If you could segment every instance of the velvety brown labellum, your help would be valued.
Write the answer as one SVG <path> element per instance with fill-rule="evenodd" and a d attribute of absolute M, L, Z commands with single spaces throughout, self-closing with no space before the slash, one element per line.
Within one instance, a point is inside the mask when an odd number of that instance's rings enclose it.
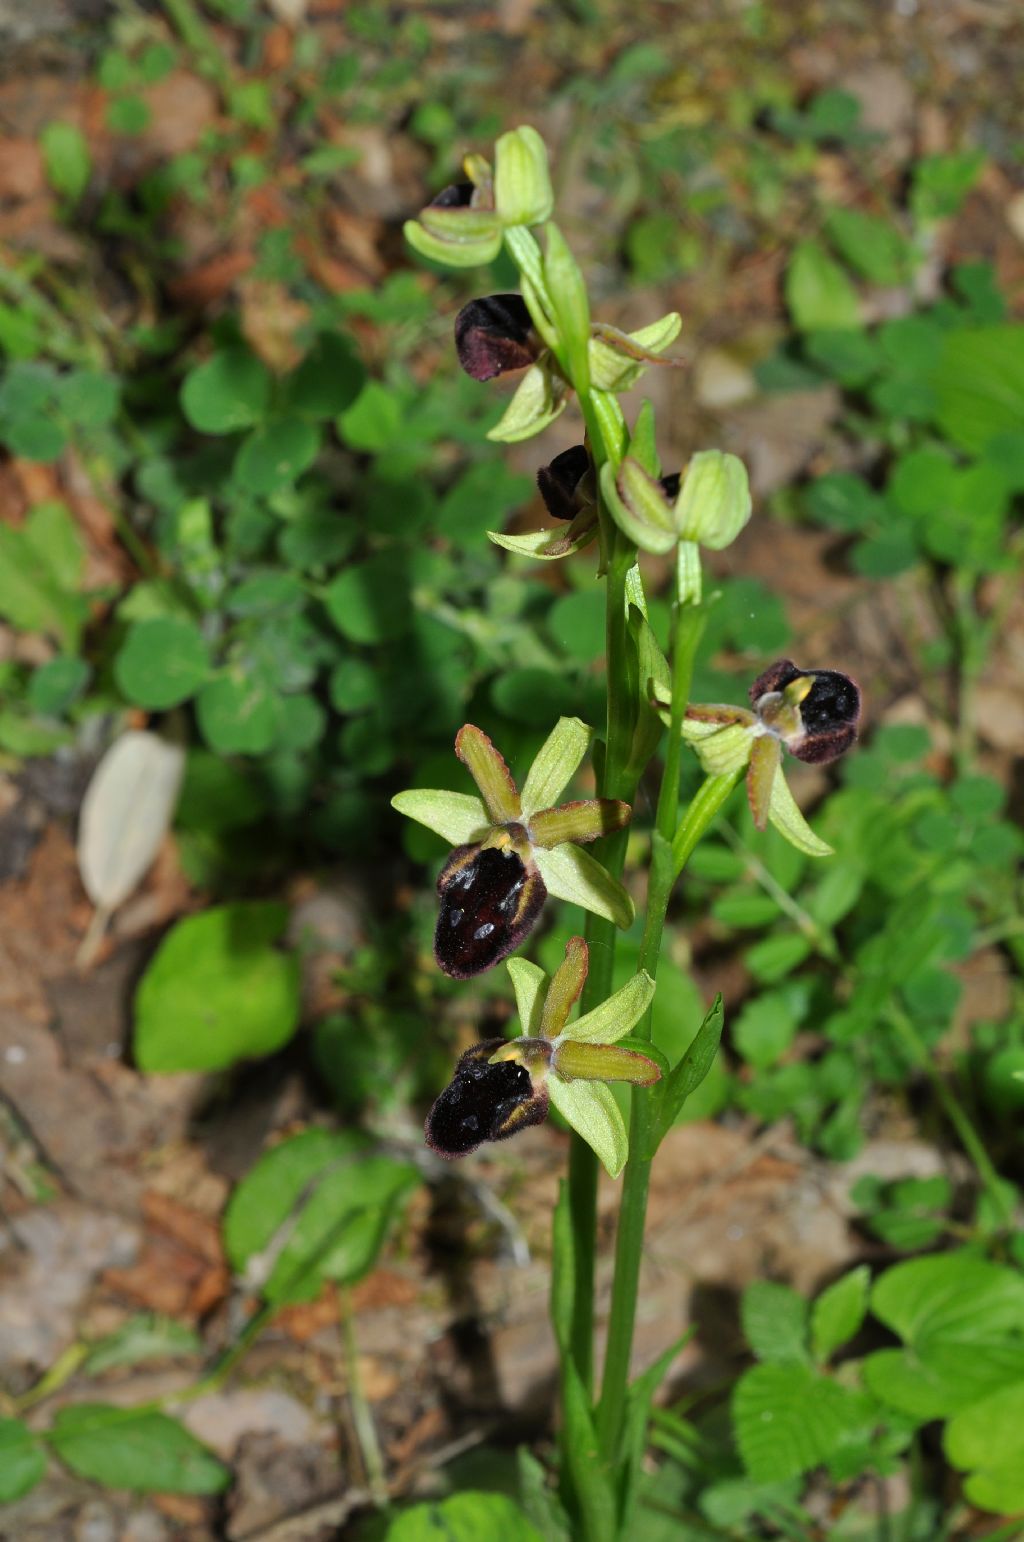
<path fill-rule="evenodd" d="M 430 207 L 451 208 L 467 207 L 471 206 L 475 189 L 473 183 L 468 181 L 446 186 L 430 201 Z"/>
<path fill-rule="evenodd" d="M 566 450 L 555 457 L 550 464 L 540 468 L 537 474 L 537 484 L 548 512 L 555 518 L 571 522 L 585 502 L 581 495 L 581 483 L 591 470 L 590 456 L 583 444 Z"/>
<path fill-rule="evenodd" d="M 435 934 L 434 957 L 440 969 L 454 979 L 467 979 L 489 969 L 509 955 L 526 938 L 535 923 L 547 893 L 539 873 L 529 871 L 516 852 L 473 844 L 455 848 L 438 878 L 437 886 L 441 901 Z"/>
<path fill-rule="evenodd" d="M 454 328 L 456 349 L 461 367 L 475 380 L 485 381 L 505 372 L 532 365 L 537 353 L 530 315 L 525 303 L 518 294 L 500 294 L 469 302 L 457 315 Z"/>
<path fill-rule="evenodd" d="M 681 473 L 677 472 L 660 477 L 660 484 L 662 489 L 669 501 L 674 503 L 679 494 L 681 483 Z"/>
<path fill-rule="evenodd" d="M 814 681 L 811 689 L 800 703 L 799 710 L 804 732 L 799 739 L 786 741 L 788 749 L 798 758 L 807 763 L 828 763 L 846 751 L 855 742 L 861 706 L 861 694 L 858 686 L 850 677 L 836 670 L 803 670 L 787 659 L 776 662 L 758 678 L 750 688 L 750 699 L 755 705 L 765 694 L 782 691 L 793 681 L 805 675 Z"/>
<path fill-rule="evenodd" d="M 435 1102 L 426 1120 L 425 1129 L 427 1144 L 441 1156 L 451 1159 L 472 1153 L 483 1141 L 508 1139 L 519 1130 L 543 1121 L 548 1111 L 548 1095 L 543 1085 L 535 1089 L 528 1070 L 521 1064 L 511 1061 L 489 1064 L 490 1057 L 505 1044 L 504 1040 L 494 1039 L 479 1043 L 464 1053 L 458 1063 L 452 1080 Z"/>

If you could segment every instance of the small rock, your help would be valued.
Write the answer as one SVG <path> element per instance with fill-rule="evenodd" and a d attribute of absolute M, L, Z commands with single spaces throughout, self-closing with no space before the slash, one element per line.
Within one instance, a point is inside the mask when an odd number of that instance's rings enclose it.
<path fill-rule="evenodd" d="M 1006 206 L 1006 219 L 1009 226 L 1017 240 L 1024 244 L 1024 190 L 1012 196 Z"/>
<path fill-rule="evenodd" d="M 753 373 L 745 364 L 723 349 L 709 348 L 701 353 L 696 363 L 694 375 L 694 388 L 697 400 L 701 405 L 714 410 L 730 408 L 751 400 L 757 395 L 757 385 Z"/>
<path fill-rule="evenodd" d="M 74 1338 L 77 1310 L 96 1276 L 107 1267 L 128 1263 L 138 1244 L 138 1229 L 116 1215 L 102 1214 L 69 1201 L 31 1211 L 10 1221 L 11 1241 L 0 1237 L 0 1261 L 5 1277 L 0 1290 L 0 1363 L 40 1369 L 50 1364 Z"/>
<path fill-rule="evenodd" d="M 861 105 L 861 122 L 865 128 L 892 137 L 909 131 L 914 116 L 914 93 L 905 71 L 892 64 L 876 62 L 852 70 L 839 78 L 837 86 L 856 98 Z"/>
<path fill-rule="evenodd" d="M 244 1436 L 267 1435 L 292 1446 L 314 1439 L 318 1431 L 317 1421 L 303 1404 L 285 1392 L 269 1388 L 244 1388 L 237 1391 L 208 1394 L 192 1402 L 183 1416 L 183 1421 L 194 1435 L 208 1445 L 223 1459 L 230 1460 Z"/>

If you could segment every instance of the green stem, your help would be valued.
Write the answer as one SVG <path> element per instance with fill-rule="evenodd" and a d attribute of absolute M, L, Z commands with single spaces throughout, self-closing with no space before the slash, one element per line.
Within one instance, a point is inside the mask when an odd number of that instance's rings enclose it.
<path fill-rule="evenodd" d="M 917 1064 L 928 1078 L 939 1102 L 972 1162 L 995 1208 L 1007 1229 L 1013 1226 L 1013 1207 L 1006 1195 L 998 1173 L 973 1123 L 954 1092 L 936 1069 L 929 1049 L 909 1015 L 900 1008 L 892 1006 L 889 1016 Z"/>
<path fill-rule="evenodd" d="M 350 1290 L 341 1286 L 338 1290 L 339 1314 L 352 1420 L 361 1455 L 368 1488 L 373 1502 L 378 1509 L 386 1509 L 390 1502 L 382 1452 L 371 1407 L 360 1374 Z"/>
<path fill-rule="evenodd" d="M 633 1337 L 650 1172 L 651 1099 L 644 1089 L 634 1088 L 631 1097 L 630 1144 L 632 1154 L 625 1169 L 617 1230 L 614 1281 L 597 1430 L 606 1460 L 617 1446 L 622 1424 Z M 689 698 L 693 667 L 705 619 L 699 608 L 675 605 L 673 617 L 673 668 L 670 726 L 653 839 L 644 932 L 640 947 L 639 968 L 656 977 L 668 906 L 676 875 L 672 845 L 678 814 L 682 722 Z M 652 1039 L 652 1007 L 648 1009 L 635 1031 L 639 1038 Z"/>

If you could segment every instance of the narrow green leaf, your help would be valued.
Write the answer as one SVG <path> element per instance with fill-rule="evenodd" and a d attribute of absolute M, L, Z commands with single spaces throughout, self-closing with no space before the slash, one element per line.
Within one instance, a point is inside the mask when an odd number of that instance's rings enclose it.
<path fill-rule="evenodd" d="M 724 1010 L 722 996 L 718 994 L 703 1020 L 687 1051 L 668 1077 L 662 1081 L 656 1117 L 653 1121 L 651 1157 L 677 1119 L 687 1099 L 706 1078 L 718 1052 L 724 1027 Z"/>

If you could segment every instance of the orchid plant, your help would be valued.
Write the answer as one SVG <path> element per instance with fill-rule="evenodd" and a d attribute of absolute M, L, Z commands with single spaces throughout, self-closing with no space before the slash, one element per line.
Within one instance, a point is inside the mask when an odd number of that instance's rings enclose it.
<path fill-rule="evenodd" d="M 681 1062 L 671 1068 L 652 1040 L 651 1008 L 667 910 L 675 881 L 743 776 L 757 829 L 771 823 L 802 852 L 823 858 L 831 850 L 807 825 L 782 774 L 784 749 L 806 762 L 827 763 L 853 744 L 860 710 L 859 688 L 842 672 L 777 661 L 750 686 L 750 707 L 690 703 L 690 683 L 706 614 L 701 550 L 720 550 L 737 538 L 753 511 L 746 472 L 737 456 L 702 450 L 678 473 L 662 474 L 650 402 L 628 424 L 620 399 L 679 336 L 682 318 L 674 312 L 631 334 L 593 319 L 583 276 L 557 224 L 546 150 L 537 131 L 525 126 L 498 138 L 493 165 L 477 154 L 466 157 L 464 181 L 446 188 L 405 227 L 410 245 L 434 262 L 465 269 L 488 263 L 504 248 L 518 269 L 520 290 L 470 301 L 455 319 L 455 345 L 462 368 L 481 383 L 511 373 L 518 385 L 490 438 L 515 443 L 542 432 L 574 402 L 582 419 L 580 442 L 539 467 L 538 485 L 546 510 L 561 525 L 520 536 L 491 531 L 491 541 L 522 557 L 555 562 L 594 544 L 606 588 L 607 711 L 599 735 L 574 717 L 557 722 L 519 787 L 498 750 L 474 724 L 461 728 L 454 749 L 476 782 L 478 797 L 434 788 L 408 790 L 394 798 L 394 808 L 439 833 L 454 848 L 441 871 L 434 957 L 445 974 L 466 980 L 506 959 L 523 1032 L 518 1038 L 485 1040 L 465 1051 L 426 1120 L 427 1143 L 444 1158 L 460 1158 L 542 1121 L 552 1103 L 572 1129 L 569 1163 L 553 1222 L 552 1320 L 561 1362 L 560 1503 L 551 1495 L 550 1532 L 594 1542 L 630 1537 L 649 1404 L 679 1345 L 634 1384 L 629 1376 L 650 1166 L 662 1139 L 714 1061 L 723 1028 L 721 999 L 712 1005 Z M 665 749 L 650 854 L 638 972 L 622 989 L 611 990 L 615 937 L 634 920 L 634 903 L 622 880 L 631 805 L 664 735 Z M 623 1173 L 612 1298 L 600 1387 L 593 1372 L 597 1162 L 615 1179 Z M 589 912 L 586 938 L 573 937 L 554 976 L 513 955 L 537 923 L 546 897 L 574 902 Z M 669 654 L 663 653 L 649 623 L 639 553 L 672 558 L 672 621 Z M 680 766 L 685 745 L 695 750 L 706 777 L 688 807 L 680 809 Z M 598 796 L 558 803 L 590 751 Z M 628 1123 L 609 1087 L 617 1080 L 631 1085 Z"/>

